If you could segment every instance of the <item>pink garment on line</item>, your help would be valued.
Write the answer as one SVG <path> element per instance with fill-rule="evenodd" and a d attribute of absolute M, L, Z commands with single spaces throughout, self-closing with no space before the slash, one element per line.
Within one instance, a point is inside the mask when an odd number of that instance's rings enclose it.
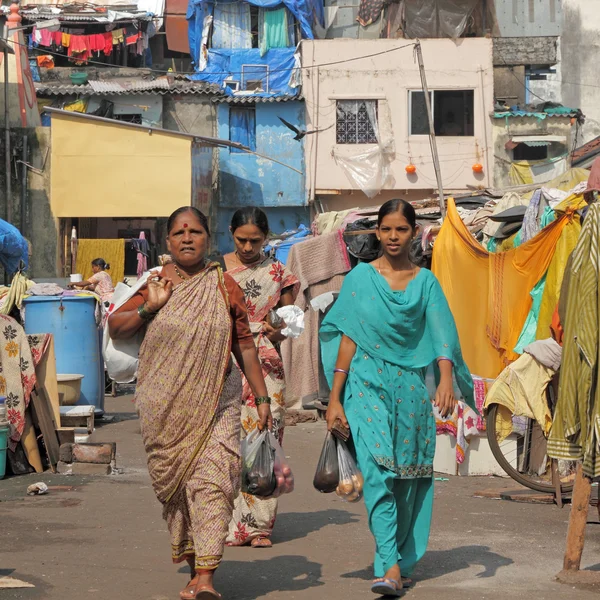
<path fill-rule="evenodd" d="M 141 252 L 137 252 L 137 277 L 140 278 L 147 269 L 147 257 Z M 145 240 L 145 234 L 142 230 L 140 233 L 139 239 Z"/>

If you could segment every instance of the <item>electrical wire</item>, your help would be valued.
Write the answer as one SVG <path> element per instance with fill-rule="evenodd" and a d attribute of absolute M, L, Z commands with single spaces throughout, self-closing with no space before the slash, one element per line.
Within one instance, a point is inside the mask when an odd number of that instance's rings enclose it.
<path fill-rule="evenodd" d="M 286 68 L 273 69 L 269 69 L 269 74 L 279 72 L 289 72 L 294 71 L 297 67 L 301 70 L 309 70 L 367 59 L 376 57 L 407 48 L 416 46 L 416 42 L 374 53 L 346 59 L 313 65 L 309 65 L 298 67 L 295 66 Z M 120 65 L 112 65 L 98 61 L 88 60 L 87 64 L 123 69 L 130 69 L 132 68 Z M 29 50 L 29 44 L 17 42 L 10 38 L 6 38 L 0 37 L 0 41 L 28 48 Z M 41 50 L 34 48 L 32 49 L 44 54 L 48 54 L 66 58 L 66 54 L 50 51 L 45 49 Z M 209 72 L 208 75 L 232 75 L 237 74 L 242 75 L 242 71 L 227 71 L 225 72 Z M 168 73 L 173 71 L 153 69 L 149 69 L 141 69 L 147 72 Z M 175 74 L 199 74 L 199 71 L 183 72 L 180 71 Z"/>

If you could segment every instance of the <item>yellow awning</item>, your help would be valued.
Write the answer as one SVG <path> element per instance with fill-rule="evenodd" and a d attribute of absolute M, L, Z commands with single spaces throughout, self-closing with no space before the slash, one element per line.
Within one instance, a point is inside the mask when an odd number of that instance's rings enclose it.
<path fill-rule="evenodd" d="M 54 217 L 168 217 L 176 208 L 191 204 L 192 170 L 191 159 L 191 138 L 171 133 L 125 126 L 117 121 L 110 122 L 94 120 L 81 115 L 67 115 L 52 110 L 51 179 L 51 209 Z"/>

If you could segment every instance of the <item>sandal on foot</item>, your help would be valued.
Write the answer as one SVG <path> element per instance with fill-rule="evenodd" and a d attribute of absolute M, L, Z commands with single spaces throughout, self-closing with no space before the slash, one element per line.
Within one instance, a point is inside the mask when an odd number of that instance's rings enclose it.
<path fill-rule="evenodd" d="M 412 579 L 411 578 L 402 576 L 401 579 L 403 589 L 404 588 L 408 588 L 412 587 L 413 583 L 414 583 Z"/>
<path fill-rule="evenodd" d="M 194 584 L 192 579 L 189 584 L 180 592 L 180 600 L 196 600 L 195 590 L 196 586 L 196 582 Z"/>
<path fill-rule="evenodd" d="M 373 593 L 383 596 L 396 597 L 400 597 L 402 594 L 402 586 L 397 580 L 389 578 L 379 578 L 374 580 L 371 589 Z"/>
<path fill-rule="evenodd" d="M 254 548 L 271 548 L 273 544 L 272 543 L 270 539 L 266 537 L 256 537 L 251 541 L 250 545 Z"/>
<path fill-rule="evenodd" d="M 195 590 L 194 600 L 221 600 L 222 596 L 211 587 L 207 586 L 198 586 Z"/>

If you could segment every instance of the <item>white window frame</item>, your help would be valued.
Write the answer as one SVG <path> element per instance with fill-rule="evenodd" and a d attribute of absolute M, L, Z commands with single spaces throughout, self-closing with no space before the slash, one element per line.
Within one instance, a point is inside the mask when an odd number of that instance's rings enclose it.
<path fill-rule="evenodd" d="M 464 88 L 437 88 L 429 90 L 432 118 L 433 121 L 435 113 L 435 92 L 460 92 L 473 91 L 473 129 L 475 132 L 475 96 L 476 89 L 471 87 Z M 422 137 L 429 135 L 429 131 L 425 134 L 412 134 L 412 97 L 413 93 L 423 93 L 423 89 L 410 89 L 408 92 L 408 131 L 410 137 Z M 464 137 L 468 138 L 475 137 L 475 133 L 471 136 L 442 136 L 445 137 L 458 137 L 462 138 Z"/>

